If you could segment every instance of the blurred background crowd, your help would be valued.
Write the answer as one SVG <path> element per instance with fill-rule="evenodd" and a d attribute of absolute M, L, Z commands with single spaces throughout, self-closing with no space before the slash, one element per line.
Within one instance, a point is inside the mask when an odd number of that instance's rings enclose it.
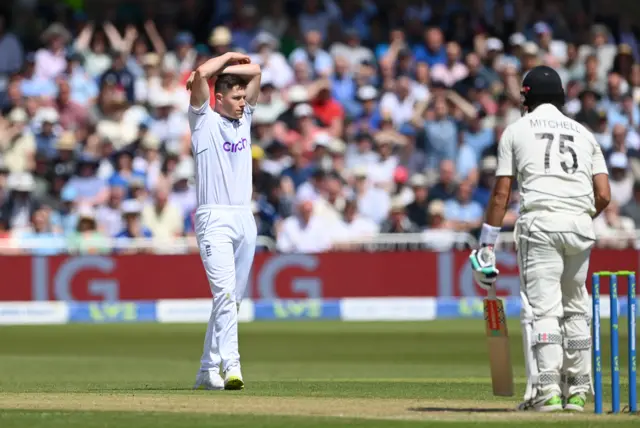
<path fill-rule="evenodd" d="M 496 167 L 496 144 L 506 126 L 519 118 L 520 84 L 524 72 L 541 63 L 558 69 L 567 92 L 566 113 L 592 129 L 603 149 L 611 172 L 613 202 L 595 222 L 601 246 L 620 248 L 635 244 L 640 218 L 640 52 L 635 3 L 588 0 L 298 0 L 64 1 L 14 0 L 0 4 L 0 240 L 3 253 L 26 251 L 43 255 L 72 252 L 147 251 L 149 247 L 128 248 L 132 238 L 153 238 L 153 252 L 185 239 L 193 249 L 194 167 L 186 114 L 189 97 L 184 85 L 191 71 L 208 58 L 230 50 L 247 52 L 263 71 L 260 101 L 253 117 L 254 211 L 263 248 L 293 253 L 344 250 L 377 237 L 399 242 L 405 239 L 436 250 L 470 242 L 481 226 Z M 518 215 L 518 194 L 514 189 L 504 228 L 509 231 Z"/>

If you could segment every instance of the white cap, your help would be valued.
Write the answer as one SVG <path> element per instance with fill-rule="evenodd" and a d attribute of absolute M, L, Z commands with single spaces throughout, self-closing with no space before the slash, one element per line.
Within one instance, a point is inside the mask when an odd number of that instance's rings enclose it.
<path fill-rule="evenodd" d="M 439 200 L 433 200 L 428 206 L 427 210 L 429 215 L 433 216 L 436 215 L 444 215 L 445 210 L 445 206 L 443 201 Z"/>
<path fill-rule="evenodd" d="M 16 123 L 24 123 L 28 121 L 28 116 L 25 110 L 21 108 L 17 107 L 18 108 L 13 108 L 10 112 L 8 116 L 8 120 L 11 122 Z"/>
<path fill-rule="evenodd" d="M 628 158 L 626 154 L 621 152 L 614 152 L 609 158 L 609 164 L 612 169 L 627 169 L 628 167 Z"/>
<path fill-rule="evenodd" d="M 288 92 L 288 96 L 289 102 L 294 103 L 303 103 L 308 101 L 309 97 L 307 89 L 301 85 L 294 85 L 289 88 Z"/>
<path fill-rule="evenodd" d="M 331 136 L 328 133 L 324 132 L 318 132 L 314 137 L 313 144 L 313 148 L 320 147 L 329 148 L 331 140 Z"/>
<path fill-rule="evenodd" d="M 352 170 L 352 175 L 357 178 L 366 178 L 368 175 L 368 171 L 367 167 L 363 165 L 359 165 Z"/>
<path fill-rule="evenodd" d="M 160 140 L 154 135 L 150 133 L 147 133 L 141 142 L 144 149 L 158 150 L 160 146 Z"/>
<path fill-rule="evenodd" d="M 27 172 L 23 172 L 21 173 L 13 173 L 8 176 L 7 181 L 7 186 L 11 189 L 16 191 L 27 192 L 32 192 L 35 187 L 35 181 L 32 174 Z"/>
<path fill-rule="evenodd" d="M 427 187 L 428 183 L 426 176 L 418 173 L 410 177 L 409 183 L 411 187 Z"/>
<path fill-rule="evenodd" d="M 406 205 L 405 201 L 402 197 L 398 196 L 394 198 L 393 198 L 391 202 L 391 210 L 392 212 L 397 211 L 404 211 Z"/>
<path fill-rule="evenodd" d="M 294 117 L 298 118 L 311 116 L 313 115 L 313 111 L 312 107 L 308 104 L 304 103 L 306 104 L 300 104 L 295 107 L 293 113 Z"/>
<path fill-rule="evenodd" d="M 174 182 L 182 180 L 187 180 L 191 178 L 194 174 L 194 168 L 192 163 L 183 161 L 178 163 L 174 172 Z"/>
<path fill-rule="evenodd" d="M 513 46 L 521 46 L 526 42 L 526 38 L 522 33 L 518 32 L 517 33 L 513 33 L 509 38 L 509 43 Z"/>
<path fill-rule="evenodd" d="M 497 163 L 497 158 L 494 156 L 487 156 L 482 160 L 481 165 L 481 170 L 484 171 L 493 171 L 497 169 L 498 161 Z"/>
<path fill-rule="evenodd" d="M 78 217 L 81 219 L 86 219 L 95 220 L 95 218 L 96 214 L 94 209 L 89 205 L 83 204 L 78 207 Z"/>
<path fill-rule="evenodd" d="M 332 138 L 329 144 L 329 150 L 331 153 L 338 154 L 344 154 L 346 151 L 346 144 L 342 139 L 338 138 Z"/>
<path fill-rule="evenodd" d="M 139 201 L 135 199 L 128 199 L 124 201 L 123 200 L 121 207 L 122 213 L 125 214 L 137 214 L 141 213 L 142 209 L 142 207 Z"/>
<path fill-rule="evenodd" d="M 252 124 L 257 125 L 269 125 L 275 123 L 277 119 L 277 110 L 259 105 L 255 109 L 252 118 Z"/>
<path fill-rule="evenodd" d="M 361 87 L 360 87 L 357 92 L 357 96 L 360 100 L 365 101 L 372 100 L 376 98 L 377 96 L 377 90 L 371 85 L 366 85 Z"/>
<path fill-rule="evenodd" d="M 59 119 L 59 115 L 56 109 L 52 107 L 43 107 L 38 110 L 36 114 L 37 118 L 42 122 L 48 122 L 53 124 L 57 123 Z"/>
<path fill-rule="evenodd" d="M 528 55 L 537 55 L 539 51 L 538 45 L 536 43 L 532 42 L 527 42 L 523 44 L 523 52 Z"/>
<path fill-rule="evenodd" d="M 149 101 L 152 107 L 157 107 L 155 108 L 163 107 L 172 106 L 172 101 L 171 97 L 166 91 L 162 90 L 156 93 L 152 96 L 151 96 Z"/>
<path fill-rule="evenodd" d="M 487 50 L 492 51 L 502 51 L 504 48 L 503 42 L 500 39 L 492 37 L 487 40 L 486 44 Z"/>

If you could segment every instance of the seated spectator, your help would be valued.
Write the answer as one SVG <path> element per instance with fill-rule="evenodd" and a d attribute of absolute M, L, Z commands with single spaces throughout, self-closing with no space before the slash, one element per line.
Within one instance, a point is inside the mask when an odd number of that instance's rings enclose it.
<path fill-rule="evenodd" d="M 454 197 L 457 191 L 458 185 L 456 181 L 456 176 L 454 163 L 448 159 L 440 163 L 439 174 L 438 181 L 433 185 L 429 191 L 429 201 L 438 200 L 446 201 Z"/>
<path fill-rule="evenodd" d="M 391 201 L 391 207 L 389 215 L 387 219 L 383 221 L 380 227 L 380 233 L 415 233 L 419 232 L 419 228 L 414 224 L 411 221 L 406 214 L 406 207 L 404 202 L 401 198 L 397 198 Z"/>
<path fill-rule="evenodd" d="M 461 50 L 459 44 L 456 42 L 449 42 L 446 46 L 446 63 L 439 63 L 434 65 L 431 71 L 431 79 L 443 82 L 448 87 L 452 87 L 459 81 L 467 77 L 468 71 L 466 66 L 460 61 Z"/>
<path fill-rule="evenodd" d="M 391 203 L 390 197 L 388 192 L 374 185 L 368 178 L 368 172 L 366 168 L 358 167 L 353 171 L 353 175 L 354 185 L 353 183 L 354 196 L 357 202 L 359 214 L 374 221 L 376 224 L 380 224 L 387 218 Z"/>
<path fill-rule="evenodd" d="M 197 207 L 197 203 L 195 187 L 188 181 L 194 176 L 194 167 L 193 162 L 183 161 L 179 163 L 173 176 L 173 185 L 169 200 L 180 209 L 183 216 L 185 216 Z"/>
<path fill-rule="evenodd" d="M 454 230 L 461 232 L 471 232 L 479 228 L 482 224 L 484 213 L 482 207 L 479 203 L 472 200 L 472 195 L 473 191 L 472 186 L 469 182 L 465 181 L 460 184 L 456 193 L 456 197 L 445 201 L 445 219 L 451 222 Z"/>
<path fill-rule="evenodd" d="M 633 192 L 632 199 L 625 205 L 621 208 L 620 212 L 622 216 L 627 217 L 632 219 L 636 227 L 640 227 L 640 181 L 635 181 L 633 188 Z"/>
<path fill-rule="evenodd" d="M 78 210 L 78 219 L 76 231 L 69 236 L 68 243 L 69 252 L 73 254 L 106 254 L 110 252 L 110 243 L 107 236 L 97 230 L 95 214 L 95 210 L 90 206 L 81 206 Z"/>
<path fill-rule="evenodd" d="M 56 210 L 51 213 L 50 219 L 53 231 L 68 236 L 77 230 L 77 224 L 79 220 L 76 200 L 77 198 L 77 191 L 71 187 L 65 186 L 59 195 L 62 202 L 62 206 L 60 210 Z"/>
<path fill-rule="evenodd" d="M 17 231 L 31 228 L 32 221 L 32 212 L 40 206 L 33 196 L 35 183 L 33 177 L 30 173 L 23 172 L 11 174 L 7 179 L 7 187 L 10 193 L 2 206 L 0 210 L 2 219 L 7 223 L 12 230 Z"/>
<path fill-rule="evenodd" d="M 30 226 L 22 231 L 15 230 L 16 235 L 14 235 L 18 241 L 20 248 L 24 249 L 27 253 L 38 256 L 49 256 L 64 253 L 66 246 L 64 239 L 58 234 L 52 232 L 49 218 L 48 211 L 42 208 L 35 208 L 30 216 Z"/>
<path fill-rule="evenodd" d="M 131 242 L 132 239 L 139 239 L 150 238 L 153 236 L 151 231 L 142 224 L 141 218 L 142 206 L 137 200 L 128 199 L 122 203 L 122 214 L 124 226 L 119 233 L 115 235 L 118 251 L 125 254 L 133 254 L 144 250 L 151 247 L 148 243 L 140 245 L 136 242 Z"/>
<path fill-rule="evenodd" d="M 169 187 L 166 183 L 162 183 L 155 189 L 153 201 L 148 203 L 143 207 L 142 214 L 142 224 L 151 232 L 154 237 L 168 239 L 174 238 L 182 236 L 184 224 L 183 215 L 180 208 L 169 202 Z"/>
<path fill-rule="evenodd" d="M 76 174 L 72 176 L 67 185 L 75 190 L 77 194 L 77 203 L 95 206 L 103 204 L 108 197 L 108 191 L 107 184 L 103 180 L 96 176 L 96 172 L 98 164 L 97 159 L 86 155 L 81 157 L 78 160 Z"/>
<path fill-rule="evenodd" d="M 423 234 L 423 241 L 428 249 L 438 251 L 447 251 L 453 248 L 458 240 L 458 234 L 452 228 L 451 222 L 445 220 L 445 203 L 440 200 L 433 200 L 429 205 L 427 210 L 428 214 L 428 221 L 427 226 Z"/>
<path fill-rule="evenodd" d="M 363 167 L 368 168 L 368 167 L 377 163 L 379 159 L 379 154 L 373 150 L 373 139 L 372 134 L 362 133 L 355 136 L 353 142 L 349 143 L 346 150 L 345 157 L 346 167 L 349 169 L 353 169 Z"/>
<path fill-rule="evenodd" d="M 298 201 L 295 214 L 285 219 L 280 230 L 277 235 L 277 251 L 284 253 L 318 253 L 328 251 L 332 246 L 334 239 L 334 231 L 338 228 L 329 226 L 319 217 L 313 214 L 313 201 L 309 199 L 303 199 Z"/>
<path fill-rule="evenodd" d="M 635 226 L 632 219 L 620 215 L 618 203 L 612 200 L 602 214 L 593 220 L 593 225 L 597 240 L 597 246 L 602 247 L 620 249 L 630 247 L 634 248 L 636 239 Z"/>
<path fill-rule="evenodd" d="M 336 234 L 337 238 L 337 242 L 334 249 L 348 249 L 353 248 L 351 244 L 365 241 L 376 236 L 379 232 L 379 227 L 374 221 L 359 214 L 356 200 L 352 199 L 346 201 L 344 209 L 342 221 Z"/>
<path fill-rule="evenodd" d="M 145 176 L 143 172 L 138 170 L 135 170 L 133 166 L 134 152 L 130 149 L 126 147 L 114 154 L 115 164 L 115 170 L 113 174 L 109 179 L 108 184 L 112 186 L 122 185 L 126 187 L 130 186 L 132 181 L 137 178 L 144 180 Z"/>
<path fill-rule="evenodd" d="M 608 160 L 610 171 L 610 176 L 611 198 L 620 206 L 624 206 L 631 200 L 634 181 L 634 179 L 629 168 L 629 161 L 627 155 L 621 152 L 617 152 L 610 155 Z"/>
<path fill-rule="evenodd" d="M 416 174 L 410 178 L 409 183 L 413 192 L 413 201 L 407 206 L 406 211 L 409 220 L 419 228 L 424 229 L 427 224 L 427 219 L 428 197 L 429 193 L 427 180 L 425 176 L 421 174 Z"/>
<path fill-rule="evenodd" d="M 27 126 L 29 119 L 24 109 L 20 108 L 13 108 L 7 117 L 8 121 L 0 124 L 0 155 L 3 157 L 5 166 L 11 172 L 22 172 L 32 170 L 34 166 L 36 147 L 36 142 L 34 136 Z"/>
<path fill-rule="evenodd" d="M 488 204 L 495 181 L 495 172 L 497 169 L 497 158 L 494 156 L 488 156 L 481 160 L 478 185 L 475 189 L 473 195 L 473 200 L 477 202 L 485 208 Z"/>

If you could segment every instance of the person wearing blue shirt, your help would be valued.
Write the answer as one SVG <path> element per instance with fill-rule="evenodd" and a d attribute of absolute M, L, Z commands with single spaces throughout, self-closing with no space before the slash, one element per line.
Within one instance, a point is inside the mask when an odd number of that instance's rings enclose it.
<path fill-rule="evenodd" d="M 447 160 L 453 161 L 457 158 L 458 135 L 458 126 L 455 120 L 448 115 L 448 108 L 446 100 L 442 98 L 436 98 L 434 105 L 434 119 L 425 121 L 424 126 L 424 133 L 428 167 L 434 169 L 438 167 L 442 161 Z"/>
<path fill-rule="evenodd" d="M 472 232 L 480 227 L 482 224 L 484 214 L 482 205 L 472 199 L 472 187 L 469 182 L 464 181 L 459 185 L 456 197 L 445 202 L 445 219 L 451 221 L 456 231 L 463 232 Z"/>
<path fill-rule="evenodd" d="M 138 247 L 129 248 L 131 238 L 132 239 L 150 238 L 153 236 L 151 231 L 141 224 L 141 219 L 142 205 L 136 199 L 128 199 L 122 203 L 122 213 L 125 225 L 122 231 L 115 236 L 117 244 L 117 251 L 125 253 L 134 253 L 139 252 L 144 248 Z"/>
<path fill-rule="evenodd" d="M 476 116 L 476 117 L 468 119 L 467 124 L 467 129 L 462 132 L 462 143 L 472 149 L 475 155 L 475 162 L 478 162 L 483 151 L 492 145 L 495 140 L 495 134 L 493 129 L 489 128 L 482 128 L 482 120 L 486 115 L 484 111 L 480 111 Z"/>
<path fill-rule="evenodd" d="M 27 248 L 31 254 L 38 256 L 50 256 L 63 253 L 66 247 L 64 239 L 59 235 L 52 232 L 50 226 L 47 212 L 44 208 L 39 208 L 34 210 L 31 216 L 31 230 L 26 231 L 18 234 L 18 239 L 21 248 Z"/>
<path fill-rule="evenodd" d="M 414 55 L 415 62 L 425 62 L 431 67 L 437 64 L 446 64 L 447 60 L 446 49 L 444 45 L 444 40 L 442 32 L 439 28 L 431 27 L 425 31 L 425 43 L 423 44 L 415 45 L 412 50 Z"/>

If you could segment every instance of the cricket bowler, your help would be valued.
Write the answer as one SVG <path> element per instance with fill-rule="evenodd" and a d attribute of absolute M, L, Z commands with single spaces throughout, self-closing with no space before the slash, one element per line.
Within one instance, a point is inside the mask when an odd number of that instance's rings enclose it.
<path fill-rule="evenodd" d="M 601 213 L 610 202 L 610 189 L 607 169 L 601 149 L 591 133 L 586 128 L 562 113 L 565 96 L 559 75 L 549 66 L 534 67 L 525 77 L 521 91 L 522 117 L 506 129 L 499 142 L 496 179 L 481 232 L 480 245 L 470 256 L 476 282 L 487 291 L 494 287 L 499 273 L 495 264 L 494 246 L 497 241 L 515 178 L 521 197 L 520 215 L 514 231 L 521 282 L 520 294 L 522 303 L 521 319 L 526 369 L 528 380 L 523 402 L 518 409 L 546 412 L 566 410 L 584 411 L 587 394 L 592 392 L 590 347 L 591 343 L 589 298 L 585 285 L 591 249 L 595 242 L 592 220 Z"/>
<path fill-rule="evenodd" d="M 200 254 L 213 296 L 213 306 L 206 333 L 200 369 L 194 388 L 213 390 L 238 390 L 244 388 L 238 345 L 238 311 L 245 292 L 254 257 L 257 234 L 256 224 L 250 206 L 252 193 L 251 120 L 260 90 L 261 69 L 259 65 L 250 63 L 249 57 L 243 54 L 231 52 L 209 60 L 197 68 L 188 79 L 187 88 L 190 92 L 190 104 L 188 110 L 192 149 L 196 167 L 196 186 L 198 207 L 195 214 L 195 228 Z M 216 77 L 214 86 L 215 100 L 215 111 L 210 108 L 209 80 Z"/>

